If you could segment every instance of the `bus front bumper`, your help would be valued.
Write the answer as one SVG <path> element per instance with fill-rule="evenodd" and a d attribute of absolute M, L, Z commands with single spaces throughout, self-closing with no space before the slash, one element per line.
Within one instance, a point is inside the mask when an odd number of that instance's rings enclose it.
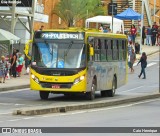
<path fill-rule="evenodd" d="M 31 78 L 30 81 L 30 86 L 31 90 L 44 91 L 48 91 L 52 93 L 52 92 L 55 93 L 68 93 L 66 92 L 75 93 L 85 93 L 86 91 L 86 79 L 84 79 L 84 80 L 77 83 L 76 84 L 72 82 L 59 83 L 57 82 L 58 83 L 46 82 L 37 82 Z"/>

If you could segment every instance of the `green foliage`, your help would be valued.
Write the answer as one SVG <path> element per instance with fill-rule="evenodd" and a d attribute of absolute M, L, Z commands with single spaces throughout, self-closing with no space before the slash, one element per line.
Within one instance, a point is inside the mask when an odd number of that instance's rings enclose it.
<path fill-rule="evenodd" d="M 104 13 L 102 6 L 100 4 L 100 0 L 60 0 L 60 2 L 56 4 L 54 9 L 53 10 L 53 14 L 55 14 L 61 18 L 67 25 L 69 27 L 74 26 L 75 23 L 83 19 L 87 19 L 86 18 L 98 15 L 103 15 Z"/>

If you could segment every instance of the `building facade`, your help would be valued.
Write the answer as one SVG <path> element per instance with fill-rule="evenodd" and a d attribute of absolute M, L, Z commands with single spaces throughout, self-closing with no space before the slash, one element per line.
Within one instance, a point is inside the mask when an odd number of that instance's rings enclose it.
<path fill-rule="evenodd" d="M 39 29 L 42 24 L 45 28 L 45 29 L 62 28 L 63 28 L 67 27 L 61 19 L 57 16 L 52 13 L 54 12 L 52 12 L 55 6 L 59 1 L 60 0 L 38 0 L 39 3 L 44 5 L 44 14 L 45 14 L 49 15 L 49 19 L 48 23 L 36 22 L 35 22 L 34 26 L 34 30 L 35 30 Z M 156 11 L 156 15 L 154 18 L 153 14 L 154 8 L 154 4 L 155 0 L 146 0 L 148 3 L 149 7 L 147 9 L 145 5 L 144 12 L 144 25 L 149 25 L 149 18 L 151 18 L 151 22 L 155 22 L 153 21 L 155 20 L 159 26 L 160 22 L 160 0 L 156 0 L 156 5 L 155 3 Z M 113 2 L 118 4 L 118 14 L 129 7 L 133 8 L 136 11 L 141 14 L 142 10 L 142 5 L 141 0 L 113 0 Z M 103 5 L 106 10 L 106 16 L 108 12 L 107 11 L 108 4 L 112 1 L 110 0 L 102 0 Z M 128 27 L 132 24 L 132 21 L 123 21 L 125 22 L 125 26 Z M 82 21 L 81 23 L 78 23 L 77 26 L 81 26 L 82 27 L 84 25 Z M 136 22 L 134 23 L 138 25 L 138 21 Z M 150 13 L 150 15 L 147 15 L 147 13 Z"/>

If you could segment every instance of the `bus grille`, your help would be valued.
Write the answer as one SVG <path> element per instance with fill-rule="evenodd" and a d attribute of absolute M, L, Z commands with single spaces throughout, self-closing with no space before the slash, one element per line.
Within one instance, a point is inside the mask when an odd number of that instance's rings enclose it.
<path fill-rule="evenodd" d="M 73 84 L 74 83 L 56 83 L 50 82 L 52 83 L 44 82 L 40 82 L 40 85 L 44 88 L 52 88 L 57 89 L 62 88 L 66 89 L 64 88 L 71 88 Z"/>

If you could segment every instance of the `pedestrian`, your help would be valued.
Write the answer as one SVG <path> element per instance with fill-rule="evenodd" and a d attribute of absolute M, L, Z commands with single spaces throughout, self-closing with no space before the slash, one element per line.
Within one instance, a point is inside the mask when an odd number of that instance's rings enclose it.
<path fill-rule="evenodd" d="M 108 31 L 107 27 L 104 27 L 104 28 L 103 32 L 106 33 L 108 33 Z"/>
<path fill-rule="evenodd" d="M 151 26 L 149 25 L 146 31 L 146 45 L 150 46 L 151 44 L 151 38 L 152 34 L 151 30 Z"/>
<path fill-rule="evenodd" d="M 19 57 L 17 61 L 18 61 L 18 69 L 17 67 L 18 77 L 22 76 L 21 75 L 21 74 L 23 66 L 24 59 L 21 53 L 17 54 L 19 55 Z"/>
<path fill-rule="evenodd" d="M 16 78 L 16 65 L 17 57 L 16 50 L 13 50 L 13 53 L 11 59 L 11 72 L 14 78 Z"/>
<path fill-rule="evenodd" d="M 7 61 L 6 61 L 4 56 L 1 56 L 0 67 L 0 79 L 1 77 L 0 83 L 3 83 L 1 82 L 5 83 L 5 79 L 7 74 L 7 70 L 8 66 L 7 65 Z"/>
<path fill-rule="evenodd" d="M 158 26 L 156 22 L 154 22 L 153 25 L 158 32 Z M 158 42 L 158 34 L 156 38 L 157 44 Z"/>
<path fill-rule="evenodd" d="M 128 45 L 128 56 L 130 56 L 132 51 L 132 42 L 130 41 Z"/>
<path fill-rule="evenodd" d="M 144 45 L 144 43 L 146 36 L 146 30 L 145 26 L 143 26 L 142 31 L 142 45 Z"/>
<path fill-rule="evenodd" d="M 39 30 L 42 31 L 44 28 L 44 26 L 42 25 Z"/>
<path fill-rule="evenodd" d="M 156 26 L 154 24 L 151 30 L 152 36 L 151 41 L 152 39 L 152 46 L 155 46 L 156 42 L 157 32 Z"/>
<path fill-rule="evenodd" d="M 138 54 L 140 53 L 140 45 L 137 41 L 135 44 L 135 53 Z"/>
<path fill-rule="evenodd" d="M 160 47 L 160 27 L 159 25 L 157 32 L 158 32 L 157 37 L 158 41 L 157 39 L 157 47 L 159 45 Z"/>
<path fill-rule="evenodd" d="M 25 67 L 26 71 L 25 75 L 28 75 L 30 73 L 28 71 L 30 63 L 31 62 L 25 54 L 25 59 L 24 57 L 25 63 Z"/>
<path fill-rule="evenodd" d="M 104 25 L 100 24 L 99 31 L 103 32 L 104 28 L 103 30 L 103 26 Z"/>
<path fill-rule="evenodd" d="M 134 24 L 132 24 L 131 27 L 130 31 L 131 37 L 131 39 L 134 46 L 135 44 L 135 40 L 137 33 L 137 29 L 136 29 Z"/>
<path fill-rule="evenodd" d="M 130 56 L 130 62 L 129 60 L 131 72 L 134 72 L 133 65 L 135 63 L 136 57 L 136 52 L 135 54 L 134 50 L 133 48 Z"/>
<path fill-rule="evenodd" d="M 127 32 L 127 34 L 128 44 L 130 44 L 131 43 L 132 45 L 132 41 L 131 37 L 130 32 Z"/>
<path fill-rule="evenodd" d="M 147 66 L 147 57 L 145 52 L 143 52 L 141 57 L 137 65 L 140 63 L 141 63 L 141 71 L 140 75 L 138 75 L 139 79 L 143 73 L 143 75 L 144 77 L 141 79 L 146 79 L 146 76 L 145 69 Z"/>

